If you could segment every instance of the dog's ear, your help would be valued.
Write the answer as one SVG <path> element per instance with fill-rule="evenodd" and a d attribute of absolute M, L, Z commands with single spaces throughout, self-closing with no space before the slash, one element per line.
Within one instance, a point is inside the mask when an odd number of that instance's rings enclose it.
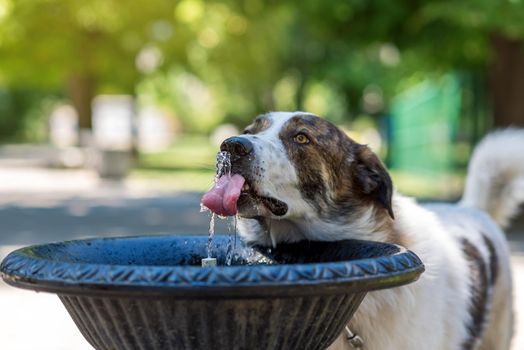
<path fill-rule="evenodd" d="M 361 193 L 385 208 L 392 219 L 394 219 L 394 214 L 392 208 L 392 202 L 393 186 L 392 181 L 386 169 L 378 157 L 365 145 L 358 145 L 353 171 L 355 181 Z"/>

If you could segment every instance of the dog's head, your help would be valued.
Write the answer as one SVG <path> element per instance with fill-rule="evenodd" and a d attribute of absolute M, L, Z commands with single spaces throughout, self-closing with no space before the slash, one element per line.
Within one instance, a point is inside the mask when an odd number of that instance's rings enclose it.
<path fill-rule="evenodd" d="M 245 181 L 238 203 L 238 214 L 243 219 L 242 232 L 249 240 L 263 243 L 265 237 L 267 242 L 302 239 L 334 239 L 339 237 L 321 236 L 324 231 L 332 230 L 331 226 L 350 228 L 351 224 L 365 225 L 364 220 L 377 220 L 376 216 L 393 218 L 392 201 L 392 182 L 386 170 L 378 158 L 367 146 L 356 143 L 334 125 L 314 115 L 300 112 L 290 113 L 279 112 L 261 115 L 239 135 L 225 140 L 220 149 L 231 153 L 232 173 L 242 175 Z"/>

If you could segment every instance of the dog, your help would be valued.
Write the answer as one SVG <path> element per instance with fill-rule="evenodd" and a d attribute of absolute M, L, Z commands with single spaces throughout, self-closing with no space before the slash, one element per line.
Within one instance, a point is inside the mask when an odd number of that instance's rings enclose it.
<path fill-rule="evenodd" d="M 457 204 L 421 204 L 396 192 L 386 169 L 379 159 L 367 146 L 357 143 L 333 124 L 312 114 L 301 112 L 273 112 L 260 116 L 239 135 L 225 140 L 220 147 L 231 154 L 231 177 L 222 176 L 214 189 L 204 196 L 203 202 L 215 212 L 224 215 L 238 215 L 238 231 L 243 240 L 250 244 L 276 246 L 280 243 L 307 240 L 334 241 L 348 239 L 360 239 L 392 243 L 406 247 L 418 255 L 425 265 L 426 271 L 417 282 L 392 289 L 369 292 L 348 325 L 348 329 L 363 342 L 358 346 L 349 341 L 346 334 L 342 334 L 328 349 L 397 350 L 489 350 L 509 349 L 512 335 L 513 320 L 512 305 L 512 282 L 508 248 L 502 229 L 524 200 L 524 131 L 512 129 L 491 134 L 478 145 L 471 159 L 463 199 Z"/>

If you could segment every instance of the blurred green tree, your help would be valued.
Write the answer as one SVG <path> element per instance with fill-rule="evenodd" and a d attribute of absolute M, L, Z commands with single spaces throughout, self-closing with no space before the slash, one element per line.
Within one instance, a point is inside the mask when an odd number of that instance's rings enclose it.
<path fill-rule="evenodd" d="M 49 88 L 60 88 L 64 89 L 78 113 L 81 128 L 91 128 L 91 100 L 97 92 L 103 91 L 123 93 L 133 93 L 135 84 L 141 76 L 136 66 L 136 58 L 146 45 L 152 42 L 164 40 L 169 33 L 174 7 L 173 3 L 160 0 L 137 0 L 133 1 L 103 0 L 80 1 L 74 0 L 0 0 L 0 77 L 10 86 Z"/>
<path fill-rule="evenodd" d="M 388 94 L 399 88 L 398 80 L 417 72 L 431 73 L 453 70 L 469 71 L 482 77 L 491 96 L 495 126 L 524 125 L 524 20 L 524 2 L 517 0 L 504 1 L 482 0 L 409 0 L 391 1 L 383 0 L 369 1 L 355 0 L 344 2 L 320 2 L 312 0 L 294 1 L 293 7 L 296 11 L 295 33 L 301 33 L 293 36 L 287 63 L 303 71 L 302 75 L 308 74 L 321 79 L 329 79 L 340 86 L 354 103 L 364 84 L 374 81 L 382 86 Z"/>
<path fill-rule="evenodd" d="M 227 100 L 224 110 L 250 119 L 252 113 L 279 108 L 279 87 L 289 87 L 292 102 L 283 105 L 288 108 L 305 109 L 306 94 L 318 83 L 331 87 L 340 95 L 346 115 L 350 112 L 357 113 L 364 107 L 363 92 L 375 84 L 383 93 L 387 105 L 387 99 L 406 86 L 431 74 L 442 74 L 451 70 L 469 72 L 477 76 L 491 95 L 495 125 L 524 124 L 524 100 L 520 97 L 524 88 L 524 2 L 516 0 L 501 2 L 489 0 L 456 0 L 452 1 L 430 0 L 369 1 L 355 0 L 343 2 L 320 2 L 316 0 L 265 1 L 257 0 L 234 0 L 203 3 L 197 0 L 184 0 L 189 4 L 201 4 L 203 11 L 191 20 L 176 26 L 188 26 L 194 39 L 190 45 L 188 64 L 195 73 L 220 91 Z"/>
<path fill-rule="evenodd" d="M 91 99 L 97 92 L 116 92 L 133 93 L 138 82 L 145 77 L 152 78 L 160 85 L 171 80 L 157 77 L 176 69 L 187 83 L 179 85 L 176 98 L 164 91 L 165 98 L 174 100 L 180 109 L 190 100 L 182 93 L 190 84 L 197 95 L 191 98 L 197 104 L 213 100 L 217 118 L 242 123 L 263 111 L 278 109 L 305 109 L 319 104 L 311 96 L 318 94 L 328 101 L 320 104 L 323 110 L 340 118 L 367 108 L 369 114 L 380 113 L 387 105 L 387 98 L 421 77 L 453 70 L 467 70 L 483 77 L 492 97 L 496 125 L 524 124 L 524 101 L 521 97 L 524 90 L 524 2 L 517 0 L 501 1 L 485 0 L 388 0 L 331 2 L 311 0 L 266 1 L 262 0 L 183 0 L 176 2 L 157 0 L 93 0 L 85 2 L 74 0 L 0 0 L 0 79 L 13 86 L 63 87 L 78 112 L 82 129 L 91 127 Z M 382 93 L 386 101 L 367 107 L 362 95 L 366 89 Z M 198 87 L 201 81 L 206 91 Z"/>
<path fill-rule="evenodd" d="M 423 53 L 429 64 L 447 68 L 455 67 L 479 71 L 484 77 L 490 95 L 495 126 L 524 125 L 524 100 L 521 96 L 524 92 L 524 2 L 519 0 L 500 1 L 486 0 L 436 1 L 425 1 L 417 12 L 408 19 L 402 33 L 406 44 L 415 43 L 414 47 Z"/>

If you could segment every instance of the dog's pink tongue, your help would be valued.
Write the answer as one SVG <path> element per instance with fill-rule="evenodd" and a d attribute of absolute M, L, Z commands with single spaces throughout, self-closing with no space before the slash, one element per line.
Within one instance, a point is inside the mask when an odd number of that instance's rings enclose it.
<path fill-rule="evenodd" d="M 231 216 L 237 214 L 237 202 L 241 192 L 242 186 L 244 185 L 245 179 L 240 175 L 236 174 L 231 177 L 225 175 L 220 178 L 212 189 L 202 197 L 202 204 L 216 214 L 224 216 Z"/>

